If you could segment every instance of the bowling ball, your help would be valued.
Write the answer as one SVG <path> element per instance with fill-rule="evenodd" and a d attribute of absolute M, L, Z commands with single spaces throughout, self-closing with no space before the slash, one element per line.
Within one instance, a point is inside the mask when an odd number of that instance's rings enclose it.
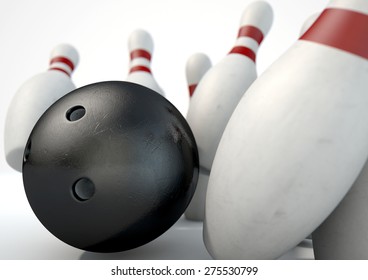
<path fill-rule="evenodd" d="M 93 84 L 74 90 L 57 101 L 43 114 L 33 129 L 25 149 L 23 163 L 23 180 L 26 194 L 31 207 L 42 224 L 55 236 L 66 243 L 80 249 L 96 252 L 116 252 L 131 249 L 144 244 L 158 237 L 172 226 L 184 212 L 194 193 L 198 177 L 198 169 L 199 163 L 197 147 L 192 133 L 185 119 L 171 103 L 154 91 L 140 85 L 126 82 L 111 81 Z"/>

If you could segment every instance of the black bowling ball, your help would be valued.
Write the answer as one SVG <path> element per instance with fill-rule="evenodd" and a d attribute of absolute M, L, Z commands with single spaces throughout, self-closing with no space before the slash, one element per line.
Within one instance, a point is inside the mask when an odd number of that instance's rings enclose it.
<path fill-rule="evenodd" d="M 60 99 L 50 107 L 38 121 L 30 136 L 24 153 L 23 178 L 27 198 L 34 212 L 43 225 L 55 236 L 69 245 L 85 250 L 97 252 L 114 252 L 132 249 L 155 239 L 171 227 L 182 216 L 194 193 L 198 176 L 198 152 L 194 137 L 185 119 L 175 107 L 163 97 L 148 88 L 136 84 L 125 82 L 112 81 L 93 84 L 75 90 Z"/>

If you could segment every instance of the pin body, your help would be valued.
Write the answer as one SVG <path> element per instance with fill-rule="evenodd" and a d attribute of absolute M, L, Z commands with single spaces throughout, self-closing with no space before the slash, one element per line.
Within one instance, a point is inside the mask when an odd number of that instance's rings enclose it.
<path fill-rule="evenodd" d="M 257 76 L 255 64 L 256 53 L 260 44 L 270 28 L 273 20 L 273 14 L 272 9 L 269 4 L 263 1 L 255 1 L 248 6 L 243 13 L 237 40 L 234 46 L 227 56 L 209 70 L 203 77 L 199 83 L 190 104 L 187 119 L 195 136 L 197 142 L 201 165 L 198 185 L 196 190 L 195 197 L 201 197 L 202 202 L 197 204 L 199 206 L 196 210 L 192 209 L 193 214 L 190 218 L 196 220 L 203 220 L 204 216 L 204 205 L 208 179 L 215 154 L 223 132 L 230 117 L 233 111 L 246 90 L 253 82 Z"/>
<path fill-rule="evenodd" d="M 9 165 L 16 170 L 22 172 L 23 153 L 28 138 L 34 126 L 39 118 L 54 102 L 67 93 L 75 89 L 75 86 L 70 78 L 71 73 L 78 63 L 78 53 L 72 46 L 63 44 L 56 47 L 51 54 L 50 67 L 48 71 L 39 74 L 26 81 L 19 89 L 14 96 L 8 108 L 5 125 L 4 138 L 4 144 L 6 159 Z"/>
<path fill-rule="evenodd" d="M 151 70 L 151 60 L 153 49 L 153 40 L 151 36 L 148 32 L 144 30 L 139 29 L 132 32 L 128 40 L 128 47 L 130 54 L 130 69 L 126 81 L 136 83 L 147 87 L 155 91 L 164 96 L 164 92 L 163 91 L 153 76 Z"/>
<path fill-rule="evenodd" d="M 204 240 L 209 253 L 216 259 L 274 259 L 294 247 L 316 228 L 332 211 L 347 192 L 362 168 L 368 156 L 368 103 L 367 88 L 368 55 L 366 47 L 368 42 L 367 17 L 368 5 L 366 1 L 331 1 L 330 5 L 307 32 L 253 84 L 232 115 L 221 140 L 212 169 L 206 200 L 206 214 L 204 224 Z M 351 5 L 355 7 L 354 11 L 350 10 Z M 344 32 L 352 29 L 356 32 Z M 338 10 L 333 4 L 339 5 Z"/>

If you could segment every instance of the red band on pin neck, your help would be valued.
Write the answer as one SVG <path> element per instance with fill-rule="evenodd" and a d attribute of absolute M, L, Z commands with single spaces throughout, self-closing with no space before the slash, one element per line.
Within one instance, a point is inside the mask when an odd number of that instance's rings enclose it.
<path fill-rule="evenodd" d="M 151 59 L 151 55 L 148 51 L 141 49 L 135 49 L 137 50 L 133 50 L 130 54 L 130 59 L 133 60 L 135 58 L 144 58 L 150 61 Z"/>
<path fill-rule="evenodd" d="M 144 66 L 135 66 L 131 68 L 129 73 L 135 72 L 138 71 L 142 71 L 146 72 L 151 73 L 151 71 L 148 67 Z"/>
<path fill-rule="evenodd" d="M 240 46 L 236 46 L 228 53 L 231 54 L 240 54 L 246 56 L 252 60 L 254 63 L 256 59 L 256 55 L 253 50 L 250 49 L 246 47 Z"/>
<path fill-rule="evenodd" d="M 299 39 L 318 43 L 345 51 L 359 56 L 368 59 L 368 15 L 349 10 L 337 9 L 331 8 L 323 11 L 319 17 L 308 31 Z"/>
<path fill-rule="evenodd" d="M 53 70 L 60 71 L 64 73 L 70 77 L 70 74 L 68 72 L 61 68 L 55 67 L 51 67 L 53 68 L 49 68 L 49 70 Z"/>
<path fill-rule="evenodd" d="M 197 84 L 193 84 L 188 86 L 189 90 L 189 94 L 191 98 L 192 97 L 195 90 L 197 86 Z"/>
<path fill-rule="evenodd" d="M 73 62 L 69 59 L 65 57 L 59 56 L 57 57 L 55 57 L 50 60 L 50 65 L 52 65 L 54 63 L 63 63 L 69 66 L 71 70 L 72 71 L 73 71 L 75 66 L 74 66 Z"/>
<path fill-rule="evenodd" d="M 238 38 L 241 37 L 249 37 L 253 39 L 259 43 L 260 45 L 264 38 L 264 36 L 261 30 L 256 27 L 248 25 L 244 26 L 242 26 L 239 30 L 238 34 Z"/>

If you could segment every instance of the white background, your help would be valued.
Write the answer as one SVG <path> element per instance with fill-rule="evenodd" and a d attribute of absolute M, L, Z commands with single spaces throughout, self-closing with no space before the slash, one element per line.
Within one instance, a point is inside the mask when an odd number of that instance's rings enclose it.
<path fill-rule="evenodd" d="M 251 0 L 182 0 L 178 1 L 160 0 L 56 0 L 0 0 L 0 146 L 0 250 L 2 258 L 19 259 L 35 258 L 34 249 L 40 250 L 42 258 L 81 258 L 85 253 L 69 248 L 52 237 L 39 223 L 29 207 L 22 188 L 21 174 L 11 169 L 5 162 L 3 146 L 3 134 L 6 111 L 12 97 L 23 82 L 34 75 L 47 69 L 50 50 L 56 45 L 63 42 L 73 44 L 80 52 L 80 63 L 73 75 L 73 80 L 78 87 L 91 83 L 107 80 L 124 80 L 128 70 L 128 60 L 127 39 L 131 31 L 137 28 L 144 28 L 152 34 L 155 45 L 152 64 L 154 76 L 166 93 L 169 100 L 185 115 L 188 107 L 188 94 L 184 71 L 187 58 L 193 53 L 200 51 L 209 55 L 213 63 L 217 62 L 231 49 L 236 37 L 242 11 Z M 323 9 L 328 0 L 268 0 L 274 9 L 274 24 L 258 52 L 257 63 L 258 72 L 261 73 L 291 45 L 298 38 L 300 29 L 305 19 L 310 15 Z M 107 279 L 111 264 L 82 262 L 74 263 L 51 264 L 27 262 L 19 263 L 10 263 L 2 261 L 1 266 L 0 279 L 23 279 L 38 275 L 38 279 L 65 279 L 65 274 L 70 275 L 69 271 L 80 270 L 76 277 L 92 279 Z M 299 275 L 297 279 L 311 279 L 317 276 L 326 278 L 340 275 L 340 279 L 349 277 L 356 270 L 363 272 L 366 263 L 355 262 L 356 267 L 347 271 L 350 274 L 341 274 L 340 269 L 346 268 L 346 261 L 342 266 L 329 262 L 307 262 L 312 267 L 301 266 L 300 262 L 287 263 L 273 262 L 260 265 L 268 265 L 267 277 L 258 279 L 295 279 L 294 275 Z M 320 266 L 319 271 L 323 268 L 324 274 L 315 274 L 315 266 Z M 50 244 L 59 250 L 57 255 L 53 254 Z M 190 263 L 200 268 L 201 263 Z M 184 263 L 188 268 L 192 265 Z M 92 268 L 96 270 L 86 273 Z"/>
<path fill-rule="evenodd" d="M 188 57 L 195 52 L 203 52 L 208 54 L 213 64 L 219 61 L 232 47 L 237 35 L 241 13 L 251 0 L 180 0 L 176 1 L 162 0 L 102 0 L 65 0 L 61 1 L 43 0 L 14 0 L 10 1 L 0 0 L 0 83 L 1 87 L 0 100 L 0 172 L 16 172 L 6 165 L 3 146 L 3 135 L 6 112 L 12 97 L 23 82 L 34 75 L 47 69 L 51 48 L 60 43 L 70 43 L 76 47 L 80 55 L 80 62 L 72 77 L 77 87 L 104 80 L 124 80 L 128 73 L 129 55 L 127 48 L 127 40 L 130 33 L 137 28 L 143 28 L 150 32 L 154 40 L 155 47 L 152 60 L 152 71 L 157 81 L 166 93 L 167 98 L 185 115 L 188 107 L 188 94 L 185 75 L 185 64 Z M 312 14 L 321 11 L 327 4 L 328 0 L 268 0 L 274 10 L 274 24 L 258 52 L 257 63 L 258 72 L 261 73 L 289 47 L 297 39 L 304 20 Z"/>
<path fill-rule="evenodd" d="M 0 83 L 1 87 L 0 104 L 0 259 L 77 259 L 104 258 L 68 246 L 55 238 L 41 225 L 33 213 L 27 201 L 22 185 L 21 173 L 15 171 L 6 165 L 3 146 L 3 135 L 6 112 L 12 97 L 23 82 L 34 75 L 47 70 L 51 48 L 60 43 L 70 43 L 76 47 L 80 55 L 80 62 L 72 77 L 77 87 L 100 81 L 113 80 L 124 80 L 128 72 L 129 56 L 126 42 L 131 32 L 139 27 L 151 32 L 155 46 L 152 62 L 152 71 L 157 81 L 166 93 L 166 97 L 185 115 L 188 107 L 189 100 L 185 74 L 185 65 L 188 57 L 195 52 L 203 52 L 208 54 L 214 65 L 227 54 L 235 42 L 242 12 L 251 0 L 229 0 L 225 1 L 193 0 L 178 1 L 160 0 L 102 0 L 65 0 L 61 1 L 41 0 L 16 0 L 10 1 L 0 0 Z M 274 10 L 274 23 L 258 52 L 257 59 L 258 72 L 261 73 L 298 39 L 301 26 L 310 15 L 320 11 L 327 5 L 328 0 L 268 0 Z M 188 259 L 200 258 L 205 259 L 209 257 L 205 250 L 201 237 L 201 225 L 194 225 L 182 220 L 177 226 L 151 244 L 126 254 L 109 255 L 108 258 L 121 259 L 176 258 L 180 257 Z M 187 243 L 185 228 L 189 228 L 196 237 L 195 242 Z M 177 244 L 178 233 L 182 234 L 181 244 Z M 304 255 L 303 247 L 296 254 Z M 174 250 L 184 248 L 189 253 Z M 197 254 L 191 248 L 196 248 L 201 255 Z M 161 251 L 161 255 L 157 255 L 157 247 Z"/>

